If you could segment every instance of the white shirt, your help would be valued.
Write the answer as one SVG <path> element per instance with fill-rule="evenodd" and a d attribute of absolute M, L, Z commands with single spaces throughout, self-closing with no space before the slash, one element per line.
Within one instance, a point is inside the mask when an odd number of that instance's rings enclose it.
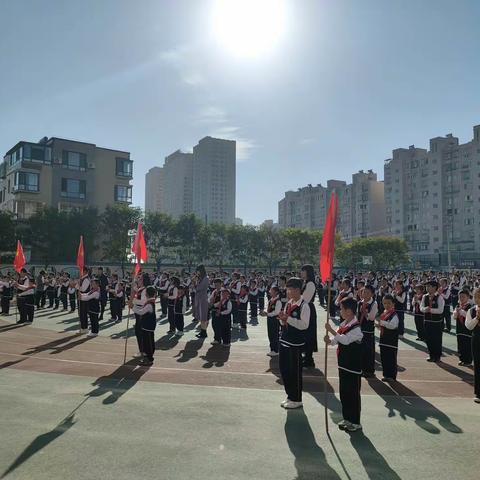
<path fill-rule="evenodd" d="M 303 299 L 308 303 L 310 303 L 315 294 L 316 289 L 315 286 L 314 282 L 310 281 L 306 284 L 306 285 L 305 289 L 302 295 Z"/>
<path fill-rule="evenodd" d="M 385 327 L 385 328 L 393 330 L 398 328 L 399 323 L 399 319 L 396 313 L 390 319 L 389 321 L 384 320 L 380 320 L 379 322 L 381 326 Z"/>
<path fill-rule="evenodd" d="M 445 303 L 443 297 L 440 295 L 438 295 L 438 307 L 436 308 L 432 308 L 430 312 L 430 313 L 435 314 L 442 314 L 444 310 L 444 307 Z M 422 299 L 420 306 L 420 311 L 423 313 L 428 313 L 427 310 L 429 306 L 427 302 L 427 295 L 429 294 L 425 294 Z"/>
<path fill-rule="evenodd" d="M 471 314 L 471 310 L 470 308 L 467 312 L 465 323 L 466 328 L 470 330 L 472 330 L 476 327 L 479 322 L 478 318 L 476 316 L 472 318 Z M 475 312 L 477 312 L 480 307 L 476 306 L 476 308 Z"/>
<path fill-rule="evenodd" d="M 272 301 L 275 301 L 275 307 L 273 311 L 271 312 L 267 312 L 267 317 L 274 317 L 278 316 L 281 311 L 282 307 L 282 304 L 278 297 L 274 298 L 276 299 L 272 299 Z"/>
<path fill-rule="evenodd" d="M 133 306 L 133 310 L 136 315 L 142 316 L 148 313 L 152 313 L 153 311 L 153 307 L 151 303 L 146 303 L 146 304 L 142 306 L 143 305 L 136 304 Z"/>
<path fill-rule="evenodd" d="M 340 344 L 344 345 L 348 345 L 354 342 L 361 342 L 362 338 L 363 338 L 363 334 L 360 328 L 355 328 L 343 334 L 336 334 L 331 340 L 331 344 L 334 345 Z M 350 322 L 344 321 L 340 324 L 340 327 L 348 327 L 358 322 L 356 315 Z"/>
<path fill-rule="evenodd" d="M 303 301 L 303 305 L 300 314 L 300 318 L 296 318 L 289 316 L 287 320 L 287 324 L 291 325 L 296 328 L 300 330 L 305 330 L 308 328 L 310 317 L 310 308 L 307 302 L 304 301 L 302 297 L 294 303 L 291 299 L 286 305 L 290 304 L 299 306 Z"/>

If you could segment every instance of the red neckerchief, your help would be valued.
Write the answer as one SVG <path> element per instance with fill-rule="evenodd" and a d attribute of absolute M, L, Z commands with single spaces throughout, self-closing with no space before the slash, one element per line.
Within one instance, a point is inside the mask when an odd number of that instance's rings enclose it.
<path fill-rule="evenodd" d="M 463 305 L 460 305 L 460 309 L 466 312 L 471 305 L 470 303 L 467 303 Z M 458 321 L 463 324 L 465 323 L 466 316 L 461 315 L 459 314 L 457 318 Z"/>
<path fill-rule="evenodd" d="M 395 315 L 395 308 L 393 308 L 387 311 L 386 309 L 380 316 L 380 321 L 384 321 L 388 318 L 393 316 L 394 313 Z M 381 335 L 383 334 L 385 327 L 381 326 Z"/>
<path fill-rule="evenodd" d="M 364 301 L 361 302 L 360 314 L 359 323 L 362 324 L 365 319 L 366 321 L 367 316 L 368 304 L 368 302 Z"/>
<path fill-rule="evenodd" d="M 274 297 L 276 298 L 272 298 L 269 302 L 269 307 L 274 307 L 274 306 L 276 303 L 278 299 L 278 297 Z"/>
<path fill-rule="evenodd" d="M 352 329 L 354 326 L 359 325 L 359 323 L 357 319 L 353 323 L 347 322 L 344 326 L 340 325 L 338 329 L 337 330 L 337 334 L 341 335 Z M 337 357 L 339 356 L 340 350 L 340 343 L 338 343 L 337 346 Z"/>

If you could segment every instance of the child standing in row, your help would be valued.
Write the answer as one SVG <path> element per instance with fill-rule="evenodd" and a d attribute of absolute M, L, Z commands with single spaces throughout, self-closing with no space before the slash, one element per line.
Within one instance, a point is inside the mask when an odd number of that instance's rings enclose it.
<path fill-rule="evenodd" d="M 476 403 L 480 403 L 480 290 L 478 287 L 474 293 L 474 298 L 475 306 L 474 306 L 468 310 L 465 322 L 466 327 L 472 332 L 472 348 L 474 367 L 474 390 L 475 396 L 474 400 Z"/>
<path fill-rule="evenodd" d="M 397 360 L 399 329 L 399 318 L 395 306 L 395 298 L 390 294 L 386 294 L 383 299 L 384 310 L 380 316 L 376 325 L 380 330 L 380 342 L 379 342 L 383 375 L 382 381 L 386 382 L 395 381 L 397 376 Z"/>
<path fill-rule="evenodd" d="M 458 293 L 459 303 L 456 307 L 454 313 L 454 318 L 456 322 L 457 347 L 459 356 L 459 366 L 470 366 L 472 363 L 472 332 L 466 327 L 465 322 L 467 313 L 472 307 L 471 299 L 469 290 L 464 289 Z"/>

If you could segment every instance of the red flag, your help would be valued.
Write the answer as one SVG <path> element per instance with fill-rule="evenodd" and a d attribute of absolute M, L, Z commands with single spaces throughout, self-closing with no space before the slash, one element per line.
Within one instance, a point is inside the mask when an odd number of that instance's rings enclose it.
<path fill-rule="evenodd" d="M 332 192 L 330 200 L 329 207 L 325 224 L 322 241 L 320 248 L 320 271 L 323 283 L 331 279 L 331 276 L 333 267 L 334 251 L 335 237 L 338 203 L 338 197 L 336 193 Z"/>
<path fill-rule="evenodd" d="M 77 253 L 77 259 L 76 264 L 78 267 L 80 271 L 80 276 L 83 276 L 84 268 L 84 253 L 83 236 L 80 236 L 80 241 Z"/>
<path fill-rule="evenodd" d="M 146 262 L 148 257 L 146 244 L 143 232 L 143 228 L 141 223 L 139 222 L 137 227 L 137 231 L 132 249 L 132 251 L 135 255 L 136 259 L 135 274 L 137 275 L 141 269 L 140 265 L 142 262 Z"/>
<path fill-rule="evenodd" d="M 26 263 L 24 254 L 22 246 L 20 240 L 17 240 L 17 244 L 16 253 L 13 265 L 14 265 L 16 271 L 19 273 Z"/>

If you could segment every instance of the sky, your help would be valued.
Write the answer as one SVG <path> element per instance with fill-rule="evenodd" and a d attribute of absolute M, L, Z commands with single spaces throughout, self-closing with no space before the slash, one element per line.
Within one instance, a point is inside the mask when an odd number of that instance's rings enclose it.
<path fill-rule="evenodd" d="M 351 181 L 351 173 L 372 168 L 383 180 L 383 165 L 393 149 L 414 144 L 425 149 L 430 138 L 452 133 L 465 142 L 472 138 L 472 126 L 480 123 L 480 1 L 474 0 L 283 0 L 261 24 L 278 33 L 267 45 L 260 35 L 256 49 L 255 25 L 247 22 L 219 29 L 218 3 L 213 0 L 0 0 L 0 151 L 4 153 L 20 140 L 36 141 L 45 136 L 70 138 L 130 152 L 134 162 L 133 205 L 144 206 L 145 173 L 153 166 L 162 166 L 166 156 L 179 148 L 188 151 L 205 135 L 237 140 L 237 172 L 236 215 L 247 223 L 258 224 L 267 219 L 278 219 L 278 202 L 286 192 L 310 184 L 326 183 L 329 178 Z M 251 51 L 243 52 L 240 46 L 248 45 Z M 254 9 L 248 18 L 256 21 Z"/>

